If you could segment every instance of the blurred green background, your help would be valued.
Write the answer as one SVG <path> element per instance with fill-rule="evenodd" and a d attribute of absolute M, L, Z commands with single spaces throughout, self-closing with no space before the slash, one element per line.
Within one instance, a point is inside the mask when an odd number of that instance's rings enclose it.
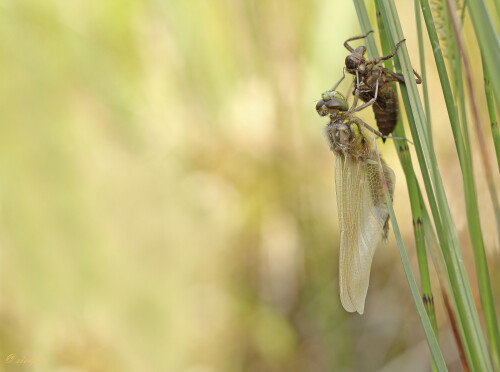
<path fill-rule="evenodd" d="M 3 0 L 0 7 L 0 371 L 186 371 L 190 372 L 243 371 L 429 371 L 429 355 L 392 236 L 387 244 L 381 244 L 375 257 L 364 316 L 349 314 L 341 308 L 338 285 L 338 231 L 334 184 L 334 159 L 321 132 L 326 120 L 315 113 L 315 100 L 339 78 L 347 52 L 341 43 L 360 32 L 352 3 L 343 1 L 186 0 L 178 1 Z M 435 71 L 429 71 L 436 139 L 444 178 L 471 275 L 474 271 L 466 225 L 458 164 Z M 418 276 L 405 180 L 390 140 L 380 149 L 398 177 L 394 204 L 415 272 Z M 499 264 L 493 217 L 484 181 L 478 177 L 486 241 L 493 264 Z M 442 349 L 451 370 L 460 370 L 456 350 L 440 298 L 436 302 Z M 410 52 L 417 51 L 412 2 L 400 2 L 400 10 Z M 498 293 L 500 274 L 492 269 L 494 293 Z M 361 115 L 373 124 L 371 109 Z"/>

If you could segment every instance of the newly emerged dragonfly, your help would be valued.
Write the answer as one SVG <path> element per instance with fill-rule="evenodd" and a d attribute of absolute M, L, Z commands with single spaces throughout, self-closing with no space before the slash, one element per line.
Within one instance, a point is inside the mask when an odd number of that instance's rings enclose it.
<path fill-rule="evenodd" d="M 363 314 L 366 295 L 368 290 L 371 265 L 375 250 L 382 237 L 387 238 L 389 226 L 389 214 L 383 192 L 378 153 L 374 145 L 374 139 L 367 136 L 363 130 L 367 129 L 382 137 L 388 137 L 370 127 L 353 114 L 375 102 L 377 96 L 378 84 L 376 85 L 374 98 L 357 108 L 358 93 L 356 88 L 353 104 L 350 108 L 345 97 L 336 89 L 342 78 L 333 89 L 322 94 L 322 99 L 316 104 L 316 110 L 320 116 L 330 115 L 330 121 L 324 130 L 331 149 L 336 154 L 335 178 L 340 234 L 340 252 L 339 267 L 341 304 L 348 311 Z M 381 158 L 380 160 L 391 198 L 394 192 L 395 178 L 393 171 Z"/>
<path fill-rule="evenodd" d="M 404 39 L 397 43 L 395 49 L 387 55 L 370 60 L 365 60 L 366 46 L 360 46 L 354 49 L 348 44 L 351 41 L 365 38 L 373 31 L 369 31 L 366 35 L 354 37 L 349 39 L 344 42 L 344 46 L 352 53 L 346 57 L 345 63 L 347 72 L 358 77 L 361 83 L 358 87 L 360 99 L 365 102 L 371 101 L 375 95 L 375 85 L 378 81 L 379 87 L 377 97 L 373 105 L 373 109 L 379 131 L 385 135 L 388 135 L 393 132 L 397 122 L 398 112 L 398 98 L 395 90 L 391 83 L 395 81 L 405 83 L 404 77 L 382 66 L 377 65 L 381 62 L 394 57 Z M 417 85 L 421 83 L 421 77 L 415 72 Z M 383 138 L 384 143 L 386 138 Z"/>

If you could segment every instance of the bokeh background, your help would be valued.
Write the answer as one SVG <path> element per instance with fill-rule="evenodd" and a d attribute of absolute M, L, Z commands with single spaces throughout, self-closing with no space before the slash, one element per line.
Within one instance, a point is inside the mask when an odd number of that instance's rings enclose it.
<path fill-rule="evenodd" d="M 376 250 L 364 316 L 346 313 L 340 305 L 338 283 L 338 231 L 334 184 L 334 158 L 321 133 L 326 121 L 314 112 L 315 100 L 340 77 L 345 55 L 344 40 L 360 33 L 353 4 L 345 1 L 152 0 L 104 1 L 72 0 L 2 0 L 0 10 L 0 371 L 185 371 L 189 372 L 248 371 L 429 371 L 429 355 L 392 236 Z M 432 59 L 428 60 L 434 131 L 439 160 L 469 273 L 475 274 L 466 226 L 460 171 Z M 418 278 L 408 198 L 404 178 L 390 140 L 379 148 L 397 175 L 396 211 L 415 274 Z M 476 163 L 477 184 L 495 294 L 499 294 L 498 247 L 491 208 L 481 167 Z M 439 295 L 436 302 L 441 344 L 451 371 L 460 370 L 455 347 Z M 413 62 L 419 66 L 412 2 L 399 1 L 399 9 Z M 472 36 L 468 36 L 474 62 L 478 56 Z M 476 91 L 483 97 L 479 66 Z M 361 115 L 373 124 L 371 109 Z"/>

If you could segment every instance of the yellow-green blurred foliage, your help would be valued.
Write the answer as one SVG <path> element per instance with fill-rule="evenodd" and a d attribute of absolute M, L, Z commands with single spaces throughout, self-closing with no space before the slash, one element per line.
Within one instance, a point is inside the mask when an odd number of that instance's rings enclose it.
<path fill-rule="evenodd" d="M 341 308 L 338 290 L 338 233 L 334 188 L 334 158 L 321 134 L 325 121 L 314 112 L 315 100 L 340 77 L 346 52 L 341 43 L 359 32 L 352 3 L 341 1 L 188 0 L 180 1 L 4 0 L 0 6 L 0 371 L 187 371 L 191 372 L 246 371 L 423 371 L 429 366 L 429 357 L 392 238 L 376 252 L 365 316 L 348 314 Z M 416 266 L 406 185 L 390 141 L 381 149 L 398 176 L 395 204 L 415 270 Z M 438 313 L 445 355 L 453 366 L 457 355 L 438 299 Z M 404 10 L 409 44 L 417 49 L 410 3 Z M 453 147 L 442 147 L 454 158 Z M 373 115 L 368 110 L 364 117 L 373 122 Z"/>

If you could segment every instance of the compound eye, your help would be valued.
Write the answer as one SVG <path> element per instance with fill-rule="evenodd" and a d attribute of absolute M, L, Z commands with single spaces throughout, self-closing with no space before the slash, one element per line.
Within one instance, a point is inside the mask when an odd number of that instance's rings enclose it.
<path fill-rule="evenodd" d="M 316 105 L 316 109 L 317 113 L 321 116 L 326 116 L 328 113 L 328 109 L 326 105 L 325 106 L 325 102 L 320 100 Z"/>
<path fill-rule="evenodd" d="M 357 64 L 356 61 L 348 56 L 347 58 L 346 56 L 345 64 L 348 70 L 349 69 L 355 69 L 357 68 Z"/>

